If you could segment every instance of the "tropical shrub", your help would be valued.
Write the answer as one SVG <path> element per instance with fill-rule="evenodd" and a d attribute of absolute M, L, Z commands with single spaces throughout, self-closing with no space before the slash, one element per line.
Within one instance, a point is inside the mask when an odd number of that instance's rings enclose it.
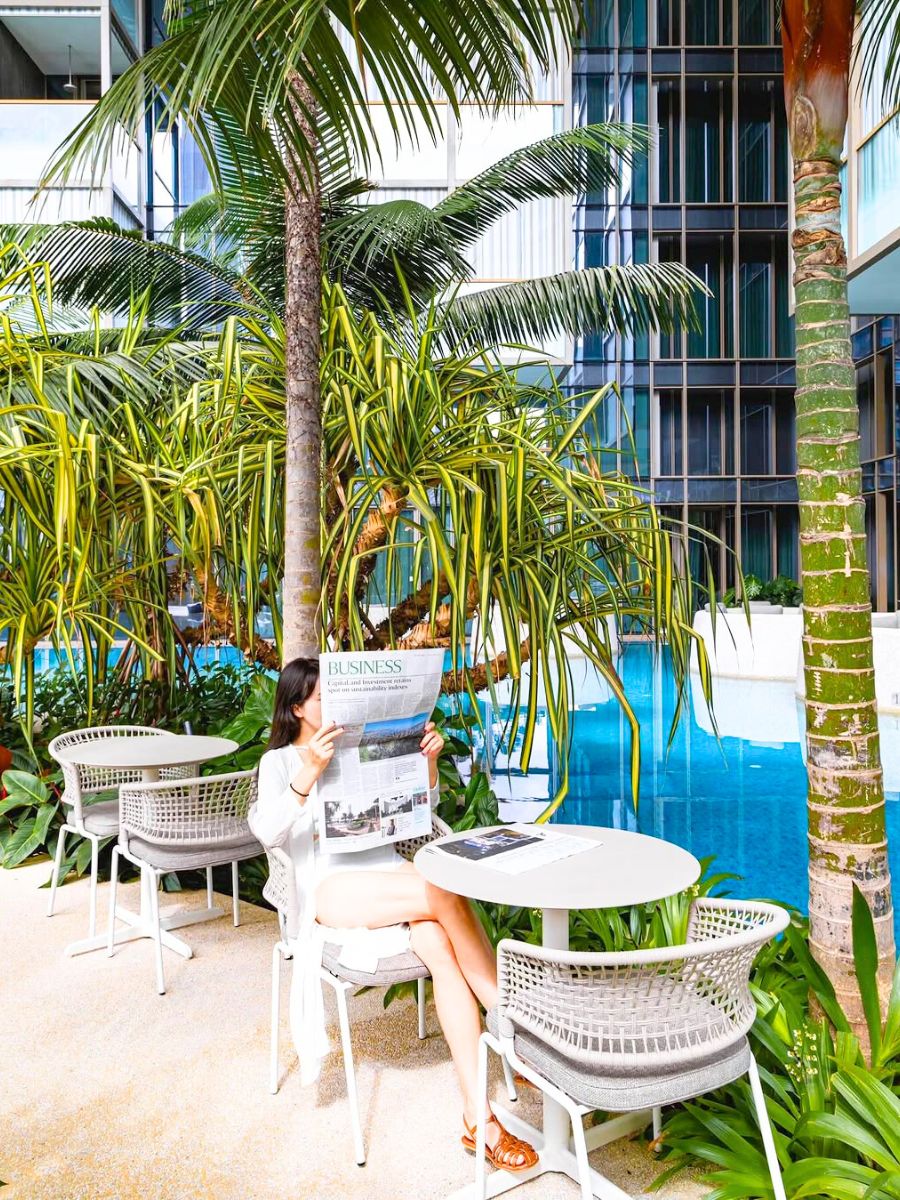
<path fill-rule="evenodd" d="M 759 1013 L 751 1034 L 758 1061 L 788 1196 L 833 1200 L 894 1200 L 900 1193 L 900 962 L 884 1016 L 881 1012 L 877 976 L 878 959 L 872 915 L 859 890 L 855 888 L 853 912 L 854 965 L 866 1016 L 869 1046 L 865 1053 L 836 1000 L 834 988 L 809 951 L 807 922 L 796 918 L 783 940 L 765 947 L 755 965 L 752 982 Z M 672 1159 L 658 1184 L 697 1158 L 711 1165 L 709 1200 L 769 1200 L 773 1195 L 746 1079 L 676 1110 L 664 1127 L 664 1143 Z"/>

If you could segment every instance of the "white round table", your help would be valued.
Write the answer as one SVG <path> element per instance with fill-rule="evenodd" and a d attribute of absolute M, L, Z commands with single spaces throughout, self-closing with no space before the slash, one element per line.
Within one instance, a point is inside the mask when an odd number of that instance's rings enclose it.
<path fill-rule="evenodd" d="M 699 861 L 682 847 L 646 835 L 610 828 L 568 825 L 543 827 L 551 836 L 555 831 L 596 841 L 596 847 L 516 875 L 494 869 L 489 858 L 477 862 L 440 850 L 440 844 L 486 832 L 483 828 L 449 835 L 422 848 L 415 856 L 415 867 L 428 881 L 448 891 L 480 901 L 542 909 L 542 945 L 556 949 L 569 949 L 569 913 L 571 909 L 615 908 L 648 902 L 679 893 L 697 881 L 702 870 Z M 489 1177 L 486 1196 L 497 1196 L 542 1173 L 561 1172 L 578 1182 L 577 1164 L 569 1140 L 569 1118 L 564 1108 L 544 1095 L 542 1131 L 504 1111 L 501 1118 L 515 1134 L 534 1144 L 541 1158 L 533 1170 L 514 1175 L 498 1169 Z M 645 1127 L 653 1115 L 647 1111 L 617 1116 L 585 1132 L 590 1150 Z M 625 1195 L 599 1173 L 593 1173 L 595 1195 L 612 1199 Z M 456 1194 L 460 1199 L 475 1195 L 471 1187 Z"/>
<path fill-rule="evenodd" d="M 185 766 L 197 767 L 205 762 L 235 751 L 240 744 L 228 737 L 167 733 L 156 736 L 126 736 L 100 739 L 60 750 L 56 754 L 59 760 L 85 767 L 127 768 L 141 771 L 144 783 L 158 782 L 160 769 L 168 767 Z M 138 914 L 117 904 L 116 917 L 127 927 L 116 932 L 116 944 L 154 936 L 151 914 L 148 871 L 141 871 L 141 905 Z M 188 943 L 170 933 L 173 929 L 223 916 L 223 910 L 213 905 L 208 872 L 208 903 L 206 909 L 170 914 L 161 917 L 162 943 L 187 959 L 193 955 Z M 65 954 L 72 956 L 107 947 L 107 936 L 103 934 L 77 941 L 66 947 Z"/>
<path fill-rule="evenodd" d="M 157 736 L 128 736 L 99 739 L 57 751 L 57 759 L 81 766 L 119 768 L 128 768 L 141 771 L 145 782 L 158 781 L 160 769 L 167 767 L 197 765 L 232 752 L 240 745 L 232 739 L 214 736 L 165 733 Z"/>

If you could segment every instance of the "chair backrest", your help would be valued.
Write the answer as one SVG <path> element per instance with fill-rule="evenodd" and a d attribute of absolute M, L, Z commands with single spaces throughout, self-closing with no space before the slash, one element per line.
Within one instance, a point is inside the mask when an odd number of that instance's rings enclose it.
<path fill-rule="evenodd" d="M 123 767 L 100 767 L 84 766 L 58 760 L 57 751 L 93 742 L 124 737 L 166 736 L 168 731 L 153 727 L 134 725 L 111 725 L 77 729 L 59 735 L 49 743 L 48 751 L 60 764 L 64 781 L 63 802 L 73 807 L 76 824 L 82 820 L 82 797 L 107 792 L 115 792 L 121 784 L 142 780 L 142 770 Z M 164 768 L 160 773 L 162 778 L 181 778 L 191 775 L 193 767 Z"/>
<path fill-rule="evenodd" d="M 265 848 L 269 872 L 267 881 L 263 889 L 263 896 L 277 911 L 282 934 L 286 938 L 296 937 L 299 932 L 300 924 L 299 901 L 293 864 L 286 852 L 279 847 Z"/>
<path fill-rule="evenodd" d="M 257 787 L 255 770 L 233 773 L 150 783 L 130 783 L 120 787 L 120 839 L 126 844 L 131 835 L 156 843 L 174 843 L 180 846 L 213 846 L 249 836 L 247 814 L 256 797 Z"/>
<path fill-rule="evenodd" d="M 263 890 L 264 897 L 278 911 L 283 936 L 294 938 L 299 931 L 300 911 L 294 867 L 288 855 L 280 847 L 266 848 L 269 871 L 269 878 Z M 440 817 L 432 812 L 432 830 L 430 834 L 393 843 L 395 848 L 402 857 L 410 861 L 422 846 L 452 831 Z"/>
<path fill-rule="evenodd" d="M 624 953 L 588 953 L 553 950 L 510 940 L 501 941 L 498 948 L 499 1024 L 501 1035 L 512 1036 L 517 1029 L 526 1031 L 567 1057 L 601 1070 L 625 1074 L 684 1065 L 709 1057 L 740 1041 L 754 1021 L 756 1010 L 749 987 L 749 972 L 759 947 L 787 926 L 790 916 L 778 906 L 756 902 L 700 898 L 693 903 L 685 945 Z"/>

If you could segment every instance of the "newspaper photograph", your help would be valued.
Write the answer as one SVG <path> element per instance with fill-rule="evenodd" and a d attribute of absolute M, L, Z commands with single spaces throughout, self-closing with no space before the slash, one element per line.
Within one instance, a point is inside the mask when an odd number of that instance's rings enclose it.
<path fill-rule="evenodd" d="M 318 781 L 318 830 L 320 850 L 327 853 L 358 851 L 397 840 L 422 836 L 430 832 L 429 767 L 420 749 L 426 722 L 430 719 L 440 690 L 444 650 L 430 650 L 327 653 L 320 655 L 320 683 L 323 726 L 334 722 L 345 730 L 336 742 L 334 758 Z"/>

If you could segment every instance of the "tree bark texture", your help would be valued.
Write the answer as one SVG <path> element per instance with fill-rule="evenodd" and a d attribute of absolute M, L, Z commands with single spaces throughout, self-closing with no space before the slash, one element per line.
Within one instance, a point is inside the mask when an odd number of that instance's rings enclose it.
<path fill-rule="evenodd" d="M 303 164 L 289 157 L 289 183 L 285 190 L 285 359 L 286 393 L 285 537 L 285 562 L 282 603 L 283 621 L 283 661 L 319 652 L 318 622 L 321 594 L 320 514 L 322 469 L 322 447 L 319 364 L 321 304 L 320 183 L 314 157 L 315 137 L 308 116 L 312 101 L 300 80 L 294 80 L 299 103 L 294 103 L 294 114 L 307 139 L 311 154 Z"/>
<path fill-rule="evenodd" d="M 858 409 L 850 340 L 846 253 L 841 233 L 839 165 L 847 117 L 849 64 L 853 27 L 853 0 L 785 0 L 782 17 L 786 104 L 794 167 L 795 227 L 792 236 L 796 306 L 797 447 L 807 731 L 810 941 L 812 952 L 829 977 L 854 1028 L 862 1035 L 865 1025 L 853 964 L 851 913 L 853 882 L 863 891 L 874 916 L 885 996 L 894 962 L 893 919 L 873 662 L 869 578 L 866 559 L 865 510 L 861 489 Z"/>

